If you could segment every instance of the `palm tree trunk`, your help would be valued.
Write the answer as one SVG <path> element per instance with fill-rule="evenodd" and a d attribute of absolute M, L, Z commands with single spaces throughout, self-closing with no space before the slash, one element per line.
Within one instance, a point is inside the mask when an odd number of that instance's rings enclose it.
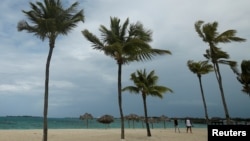
<path fill-rule="evenodd" d="M 201 76 L 198 76 L 199 80 L 199 81 L 201 92 L 203 102 L 205 114 L 206 122 L 207 125 L 208 123 L 208 115 L 206 103 L 203 89 L 201 78 Z"/>
<path fill-rule="evenodd" d="M 49 89 L 49 70 L 51 59 L 53 52 L 55 40 L 51 39 L 53 40 L 50 40 L 50 44 L 49 53 L 47 57 L 46 67 L 45 80 L 45 87 L 44 102 L 44 117 L 43 121 L 44 119 L 43 125 L 44 123 L 43 128 L 43 141 L 47 141 L 48 131 L 48 123 L 47 119 L 48 111 L 48 105 Z"/>
<path fill-rule="evenodd" d="M 213 58 L 214 54 L 215 54 L 214 51 L 213 47 L 216 47 L 212 44 L 214 43 L 209 43 L 210 48 L 211 52 L 212 60 L 213 65 L 215 74 L 216 76 L 217 81 L 219 85 L 219 87 L 221 94 L 223 104 L 226 120 L 228 125 L 230 121 L 229 111 L 228 113 L 228 111 L 226 102 L 225 98 L 224 93 L 222 82 L 222 78 L 220 72 L 219 66 L 217 60 Z"/>
<path fill-rule="evenodd" d="M 227 124 L 230 124 L 230 118 L 229 113 L 227 107 L 226 100 L 225 99 L 223 87 L 222 82 L 222 78 L 220 72 L 219 66 L 218 63 L 213 64 L 215 65 L 215 71 L 217 79 L 219 86 L 219 87 L 221 94 L 223 104 L 226 118 Z"/>
<path fill-rule="evenodd" d="M 147 130 L 147 136 L 150 137 L 151 135 L 150 129 L 148 121 L 147 107 L 146 102 L 146 95 L 144 94 L 142 94 L 144 107 L 145 119 L 146 126 Z"/>
<path fill-rule="evenodd" d="M 122 68 L 122 64 L 120 63 L 118 63 L 118 100 L 120 113 L 121 123 L 121 139 L 125 139 L 125 135 L 124 124 L 124 119 L 122 105 L 122 87 L 121 80 Z"/>

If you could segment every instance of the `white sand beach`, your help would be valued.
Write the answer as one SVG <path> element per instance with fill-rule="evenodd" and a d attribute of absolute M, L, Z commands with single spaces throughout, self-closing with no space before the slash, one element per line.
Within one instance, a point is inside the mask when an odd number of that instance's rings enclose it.
<path fill-rule="evenodd" d="M 169 128 L 165 129 L 151 129 L 151 137 L 146 137 L 146 129 L 125 129 L 125 141 L 207 141 L 207 128 L 193 128 L 193 133 L 186 133 L 185 128 L 180 128 L 181 133 L 175 133 L 174 128 Z M 121 141 L 120 136 L 120 129 L 48 129 L 48 141 Z M 42 129 L 32 129 L 30 130 L 0 130 L 0 141 L 42 141 Z"/>

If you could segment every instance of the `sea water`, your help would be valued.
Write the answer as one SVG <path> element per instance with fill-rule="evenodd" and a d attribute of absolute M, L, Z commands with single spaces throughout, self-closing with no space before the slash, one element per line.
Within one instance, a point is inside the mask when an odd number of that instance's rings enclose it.
<path fill-rule="evenodd" d="M 48 128 L 51 129 L 92 129 L 113 128 L 120 128 L 121 125 L 120 120 L 121 119 L 115 118 L 113 122 L 109 124 L 103 124 L 98 122 L 96 118 L 92 119 L 84 120 L 82 120 L 78 118 L 48 118 Z M 43 118 L 41 117 L 18 116 L 17 116 L 8 116 L 4 117 L 0 117 L 0 129 L 42 129 L 43 127 Z M 161 121 L 152 123 L 149 124 L 151 129 L 156 128 L 174 128 L 174 124 L 172 120 L 168 121 L 164 121 L 166 122 Z M 139 120 L 140 121 L 125 120 L 125 128 L 146 128 L 145 123 Z M 207 128 L 206 124 L 198 124 L 194 123 L 194 128 Z M 184 121 L 180 120 L 179 123 L 179 128 L 183 128 L 186 126 L 185 125 Z"/>

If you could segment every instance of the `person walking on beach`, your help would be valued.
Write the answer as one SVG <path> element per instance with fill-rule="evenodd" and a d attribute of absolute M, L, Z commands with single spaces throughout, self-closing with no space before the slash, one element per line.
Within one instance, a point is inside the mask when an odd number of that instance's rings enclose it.
<path fill-rule="evenodd" d="M 178 132 L 180 133 L 180 130 L 178 126 L 178 121 L 176 117 L 174 120 L 175 133 L 178 128 Z"/>
<path fill-rule="evenodd" d="M 192 124 L 189 118 L 187 118 L 185 122 L 186 124 L 186 130 L 187 134 L 189 129 L 190 133 L 192 133 Z"/>

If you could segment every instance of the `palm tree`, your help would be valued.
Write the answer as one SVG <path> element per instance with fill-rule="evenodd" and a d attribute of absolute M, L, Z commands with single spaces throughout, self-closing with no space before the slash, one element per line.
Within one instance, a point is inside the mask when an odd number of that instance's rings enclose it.
<path fill-rule="evenodd" d="M 250 60 L 242 60 L 241 65 L 241 72 L 239 72 L 239 71 L 236 67 L 232 68 L 233 70 L 237 75 L 237 79 L 243 86 L 242 91 L 250 96 Z"/>
<path fill-rule="evenodd" d="M 19 32 L 20 31 L 25 30 L 29 33 L 32 33 L 43 41 L 47 38 L 49 41 L 49 52 L 47 58 L 46 67 L 45 82 L 44 105 L 44 116 L 43 137 L 43 141 L 47 141 L 47 119 L 48 107 L 49 85 L 49 71 L 50 63 L 54 47 L 55 47 L 55 42 L 58 35 L 67 35 L 73 28 L 77 26 L 77 23 L 81 21 L 84 22 L 84 19 L 83 10 L 77 11 L 77 9 L 78 3 L 76 2 L 72 4 L 69 8 L 64 9 L 60 0 L 44 0 L 44 2 L 38 2 L 34 3 L 30 2 L 31 11 L 22 11 L 27 17 L 29 20 L 30 24 L 26 21 L 24 20 L 19 22 L 17 27 Z"/>
<path fill-rule="evenodd" d="M 171 54 L 171 52 L 167 50 L 157 49 L 153 49 L 149 44 L 152 40 L 151 35 L 152 37 L 152 33 L 150 30 L 146 30 L 140 22 L 138 22 L 135 24 L 129 24 L 129 19 L 127 18 L 125 22 L 121 26 L 120 19 L 111 16 L 110 20 L 111 24 L 109 29 L 102 25 L 100 26 L 100 30 L 102 38 L 100 39 L 96 36 L 91 33 L 86 29 L 82 32 L 85 38 L 92 43 L 93 48 L 104 52 L 108 56 L 112 57 L 118 65 L 118 99 L 119 109 L 121 121 L 121 139 L 125 139 L 124 122 L 124 118 L 122 106 L 122 83 L 121 85 L 122 80 L 121 76 L 122 72 L 122 65 L 127 64 L 134 61 L 139 61 L 152 60 L 153 56 L 160 55 Z"/>
<path fill-rule="evenodd" d="M 230 118 L 225 98 L 224 93 L 222 82 L 222 77 L 220 73 L 219 63 L 222 63 L 227 64 L 231 66 L 234 66 L 236 63 L 234 61 L 220 60 L 221 58 L 225 59 L 229 59 L 229 55 L 225 52 L 223 51 L 219 48 L 216 46 L 220 43 L 229 43 L 234 41 L 235 42 L 241 42 L 245 41 L 245 39 L 238 37 L 235 36 L 236 32 L 236 30 L 228 30 L 220 34 L 217 31 L 218 23 L 216 22 L 211 23 L 203 24 L 205 22 L 201 21 L 197 21 L 195 24 L 195 29 L 198 34 L 202 39 L 204 42 L 208 43 L 209 47 L 209 48 L 206 52 L 207 54 L 203 55 L 208 59 L 210 59 L 213 64 L 214 70 L 219 87 L 222 99 L 224 109 L 226 118 L 228 125 L 230 122 Z"/>
<path fill-rule="evenodd" d="M 151 136 L 151 134 L 149 126 L 149 121 L 148 117 L 147 110 L 146 98 L 148 95 L 157 97 L 162 98 L 163 98 L 163 94 L 166 92 L 173 92 L 170 88 L 163 86 L 161 86 L 157 85 L 158 77 L 159 76 L 156 76 L 154 71 L 152 71 L 148 74 L 147 75 L 145 68 L 144 71 L 140 70 L 137 70 L 137 73 L 132 73 L 131 76 L 130 80 L 132 80 L 133 81 L 135 86 L 128 86 L 123 88 L 122 90 L 125 91 L 129 91 L 129 92 L 138 94 L 141 93 L 143 101 L 144 108 L 145 120 L 147 131 L 147 136 Z"/>
<path fill-rule="evenodd" d="M 203 61 L 195 62 L 191 60 L 190 59 L 187 63 L 188 67 L 192 73 L 193 72 L 195 75 L 196 73 L 199 80 L 200 87 L 203 103 L 205 114 L 206 122 L 208 125 L 208 115 L 206 103 L 203 89 L 201 78 L 201 76 L 210 72 L 213 71 L 213 66 L 210 64 L 208 64 L 208 61 Z"/>

